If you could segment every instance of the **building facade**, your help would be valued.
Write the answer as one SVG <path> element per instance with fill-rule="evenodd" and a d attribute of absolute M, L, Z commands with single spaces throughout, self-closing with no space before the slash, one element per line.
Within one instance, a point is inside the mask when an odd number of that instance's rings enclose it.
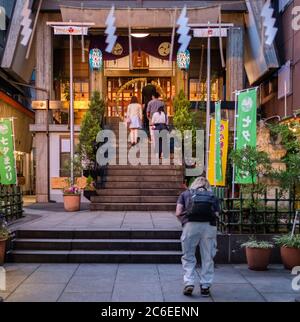
<path fill-rule="evenodd" d="M 230 119 L 232 129 L 235 92 L 249 86 L 254 86 L 274 73 L 280 66 L 275 46 L 263 46 L 263 41 L 260 37 L 263 27 L 260 14 L 264 1 L 249 2 L 233 1 L 186 1 L 189 23 L 193 37 L 189 47 L 191 61 L 189 70 L 178 69 L 176 59 L 179 44 L 175 36 L 173 55 L 170 60 L 170 51 L 174 26 L 183 5 L 181 1 L 128 1 L 125 5 L 124 1 L 65 1 L 60 6 L 57 1 L 43 0 L 39 11 L 39 1 L 32 1 L 31 18 L 37 24 L 32 34 L 32 40 L 26 48 L 19 48 L 19 43 L 13 39 L 21 39 L 21 26 L 16 24 L 10 31 L 11 37 L 6 48 L 19 52 L 18 57 L 4 54 L 3 67 L 18 75 L 23 81 L 29 82 L 34 71 L 35 101 L 35 123 L 30 128 L 34 136 L 34 143 L 36 151 L 36 187 L 37 201 L 61 200 L 61 179 L 66 176 L 64 161 L 68 159 L 70 154 L 69 117 L 69 105 L 70 45 L 68 36 L 55 35 L 48 23 L 78 22 L 93 23 L 86 37 L 74 36 L 73 52 L 75 127 L 75 144 L 79 133 L 82 117 L 87 110 L 91 96 L 94 91 L 99 91 L 106 102 L 106 117 L 124 117 L 131 96 L 135 95 L 141 100 L 141 90 L 147 82 L 152 81 L 166 102 L 168 113 L 172 115 L 174 98 L 182 89 L 201 115 L 198 127 L 205 128 L 205 106 L 207 98 L 206 82 L 207 78 L 208 43 L 206 33 L 208 23 L 218 27 L 220 22 L 225 25 L 226 35 L 221 41 L 219 37 L 211 38 L 211 102 L 222 100 L 223 114 Z M 112 4 L 115 5 L 117 43 L 111 54 L 105 53 L 105 20 Z M 101 49 L 104 67 L 96 71 L 89 66 L 89 54 L 92 49 Z M 16 0 L 15 9 L 16 21 L 22 20 L 21 9 L 26 1 Z M 202 29 L 202 37 L 194 37 L 194 29 Z M 130 43 L 133 52 L 130 56 Z M 221 58 L 223 53 L 224 62 Z"/>
<path fill-rule="evenodd" d="M 276 71 L 260 84 L 262 92 L 262 117 L 267 118 L 273 117 L 275 116 L 281 119 L 294 119 L 299 121 L 300 107 L 300 99 L 298 93 L 298 89 L 300 78 L 300 52 L 299 43 L 300 39 L 299 10 L 297 10 L 297 5 L 300 9 L 300 1 L 281 0 L 277 2 L 277 21 L 279 29 L 276 41 L 277 47 L 277 51 L 280 64 L 280 68 Z"/>
<path fill-rule="evenodd" d="M 0 60 L 1 64 L 0 73 L 0 118 L 13 118 L 14 122 L 15 146 L 15 152 L 18 182 L 24 194 L 30 194 L 34 193 L 34 170 L 32 142 L 32 134 L 29 130 L 30 124 L 34 123 L 34 112 L 31 108 L 30 99 L 30 92 L 27 87 L 28 79 L 25 83 L 26 87 L 20 85 L 23 80 L 7 66 L 4 61 L 7 56 L 7 45 L 11 37 L 10 29 L 15 17 L 16 1 L 6 1 L 4 0 L 0 2 Z"/>

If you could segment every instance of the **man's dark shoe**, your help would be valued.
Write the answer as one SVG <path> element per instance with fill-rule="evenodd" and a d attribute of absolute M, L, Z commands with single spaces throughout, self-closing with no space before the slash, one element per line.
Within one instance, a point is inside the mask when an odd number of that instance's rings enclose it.
<path fill-rule="evenodd" d="M 183 291 L 183 294 L 186 296 L 191 296 L 193 292 L 194 288 L 194 286 L 192 285 L 188 285 L 190 286 L 186 286 Z"/>
<path fill-rule="evenodd" d="M 209 288 L 205 288 L 201 287 L 201 296 L 204 297 L 210 297 L 210 289 Z"/>

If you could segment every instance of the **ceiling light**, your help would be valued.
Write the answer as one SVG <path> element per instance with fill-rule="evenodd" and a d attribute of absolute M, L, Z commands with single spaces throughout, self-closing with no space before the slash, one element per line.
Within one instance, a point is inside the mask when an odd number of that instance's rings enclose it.
<path fill-rule="evenodd" d="M 150 33 L 131 33 L 131 36 L 137 38 L 144 38 L 150 35 L 148 34 Z"/>

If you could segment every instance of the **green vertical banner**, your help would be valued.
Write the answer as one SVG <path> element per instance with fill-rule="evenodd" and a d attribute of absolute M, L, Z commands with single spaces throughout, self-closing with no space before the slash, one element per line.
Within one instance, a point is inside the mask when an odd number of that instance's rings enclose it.
<path fill-rule="evenodd" d="M 221 145 L 221 102 L 216 102 L 215 105 L 215 120 L 216 120 L 215 124 L 216 128 L 215 135 L 216 142 L 215 143 L 215 182 L 219 182 L 223 180 L 222 173 L 222 164 Z"/>
<path fill-rule="evenodd" d="M 257 114 L 257 88 L 242 92 L 238 96 L 238 115 L 237 119 L 236 140 L 236 149 L 239 150 L 243 149 L 248 146 L 252 147 L 256 147 L 257 143 L 257 134 L 256 130 Z M 246 172 L 242 172 L 237 169 L 235 182 L 241 184 L 248 184 L 252 183 L 251 176 Z"/>
<path fill-rule="evenodd" d="M 13 123 L 12 119 L 0 119 L 0 183 L 5 185 L 16 184 L 17 182 L 16 166 L 14 152 L 14 142 L 13 127 Z"/>

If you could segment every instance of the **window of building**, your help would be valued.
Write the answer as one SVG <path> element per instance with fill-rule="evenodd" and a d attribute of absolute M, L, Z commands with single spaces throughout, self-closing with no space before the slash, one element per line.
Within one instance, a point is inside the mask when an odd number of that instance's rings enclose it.
<path fill-rule="evenodd" d="M 206 101 L 207 99 L 207 86 L 206 82 L 202 81 L 200 84 L 198 79 L 190 79 L 189 84 L 189 100 L 193 102 L 194 101 Z M 216 101 L 220 100 L 220 80 L 221 79 L 217 78 L 213 80 L 212 79 L 211 93 L 211 99 L 212 101 Z"/>
<path fill-rule="evenodd" d="M 60 177 L 70 177 L 70 138 L 65 136 L 61 136 L 63 137 L 60 137 Z M 78 155 L 78 147 L 79 141 L 78 137 L 75 137 L 75 156 Z M 78 171 L 76 171 L 76 164 L 74 167 L 75 175 L 76 177 L 80 177 L 81 173 Z"/>

